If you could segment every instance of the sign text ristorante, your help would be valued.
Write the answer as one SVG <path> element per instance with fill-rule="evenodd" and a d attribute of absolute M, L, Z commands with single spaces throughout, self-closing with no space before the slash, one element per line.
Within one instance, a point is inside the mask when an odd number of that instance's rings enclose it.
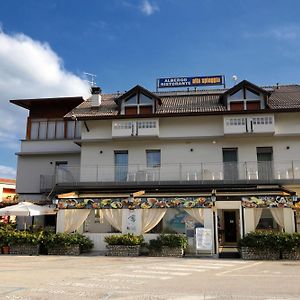
<path fill-rule="evenodd" d="M 224 83 L 224 76 L 222 75 L 218 75 L 216 76 L 207 76 L 187 77 L 179 77 L 159 78 L 157 81 L 157 88 L 180 87 L 203 86 L 214 85 L 223 85 Z"/>

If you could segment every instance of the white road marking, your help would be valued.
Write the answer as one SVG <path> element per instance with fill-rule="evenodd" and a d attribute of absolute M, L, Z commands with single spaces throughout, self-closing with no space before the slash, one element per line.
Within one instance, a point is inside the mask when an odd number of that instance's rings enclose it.
<path fill-rule="evenodd" d="M 141 274 L 137 275 L 133 274 L 115 273 L 115 274 L 108 275 L 108 276 L 113 277 L 123 277 L 138 278 L 159 279 L 164 280 L 168 279 L 172 279 L 172 277 L 164 276 L 159 276 L 145 275 Z"/>
<path fill-rule="evenodd" d="M 190 271 L 197 272 L 204 272 L 204 270 L 186 268 L 174 267 L 164 267 L 154 266 L 152 266 L 150 267 L 147 268 L 153 270 L 158 270 L 175 271 L 187 271 L 192 272 Z"/>
<path fill-rule="evenodd" d="M 191 273 L 176 272 L 162 271 L 146 270 L 135 270 L 134 273 L 141 273 L 158 274 L 169 275 L 180 276 L 184 276 L 191 275 Z"/>
<path fill-rule="evenodd" d="M 165 266 L 178 267 L 184 267 L 192 269 L 220 269 L 222 268 L 218 266 L 202 265 L 190 265 L 186 266 L 188 265 L 174 264 L 168 264 Z"/>
<path fill-rule="evenodd" d="M 232 273 L 230 272 L 238 271 L 243 269 L 250 268 L 263 263 L 264 262 L 257 262 L 255 263 L 241 267 L 225 271 L 221 272 L 215 275 L 217 276 L 221 276 L 225 274 Z"/>

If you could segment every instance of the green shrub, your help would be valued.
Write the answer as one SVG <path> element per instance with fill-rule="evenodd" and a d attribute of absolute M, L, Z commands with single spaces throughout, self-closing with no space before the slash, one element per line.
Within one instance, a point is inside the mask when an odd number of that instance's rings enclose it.
<path fill-rule="evenodd" d="M 269 231 L 256 231 L 249 233 L 243 238 L 239 241 L 239 248 L 244 247 L 251 247 L 259 249 L 263 249 L 286 250 L 291 251 L 296 249 L 300 249 L 300 233 L 281 233 Z"/>
<path fill-rule="evenodd" d="M 106 236 L 105 238 L 105 242 L 109 245 L 130 245 L 128 246 L 141 245 L 144 241 L 144 239 L 142 235 L 137 236 L 132 234 L 125 234 L 121 235 L 116 235 Z"/>
<path fill-rule="evenodd" d="M 163 246 L 173 248 L 179 248 L 186 249 L 188 242 L 186 236 L 185 236 L 181 234 L 160 234 L 157 239 L 153 240 L 155 239 L 149 241 L 149 249 L 154 250 L 161 250 L 161 249 Z"/>
<path fill-rule="evenodd" d="M 69 246 L 74 245 L 79 245 L 81 251 L 86 251 L 92 249 L 93 245 L 93 242 L 88 238 L 78 233 L 56 233 L 56 234 L 52 232 L 44 232 L 42 237 L 41 240 L 42 244 L 47 248 L 52 248 Z"/>

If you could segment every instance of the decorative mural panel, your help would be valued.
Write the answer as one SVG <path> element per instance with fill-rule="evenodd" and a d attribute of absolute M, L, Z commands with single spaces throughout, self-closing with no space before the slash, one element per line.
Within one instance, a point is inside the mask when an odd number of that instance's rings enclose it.
<path fill-rule="evenodd" d="M 250 197 L 242 197 L 242 206 L 248 208 L 277 208 L 275 207 L 282 208 L 293 208 L 295 204 L 291 196 L 254 196 Z"/>
<path fill-rule="evenodd" d="M 124 208 L 129 209 L 139 209 L 162 208 L 208 208 L 212 207 L 212 202 L 210 197 L 185 197 L 183 198 L 169 197 L 167 198 L 112 198 L 102 199 L 98 198 L 86 199 L 79 199 L 75 198 L 69 199 L 59 199 L 58 204 L 58 209 L 71 209 L 78 208 L 76 209 L 90 208 L 99 209 L 97 208 L 106 209 L 120 209 Z"/>

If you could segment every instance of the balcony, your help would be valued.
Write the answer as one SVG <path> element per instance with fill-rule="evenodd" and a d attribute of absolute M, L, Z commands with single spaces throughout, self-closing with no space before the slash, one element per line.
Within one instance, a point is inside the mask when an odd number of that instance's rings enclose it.
<path fill-rule="evenodd" d="M 275 130 L 274 115 L 271 114 L 267 115 L 255 115 L 233 116 L 224 116 L 224 134 L 247 134 L 255 133 L 274 134 Z"/>
<path fill-rule="evenodd" d="M 262 184 L 283 184 L 296 182 L 300 182 L 300 161 L 276 162 L 266 162 L 217 163 L 201 163 L 187 164 L 183 163 L 163 164 L 159 167 L 154 167 L 150 168 L 144 165 L 135 164 L 126 166 L 99 165 L 91 166 L 68 166 L 62 170 L 57 170 L 56 175 L 51 176 L 47 175 L 41 175 L 41 191 L 50 190 L 55 186 L 88 186 L 89 184 L 100 186 L 119 185 L 128 186 L 137 184 L 152 185 L 172 185 L 183 184 L 181 185 L 214 184 L 245 184 L 249 183 Z"/>
<path fill-rule="evenodd" d="M 140 136 L 141 137 L 149 137 L 158 136 L 159 134 L 159 120 L 157 119 L 140 119 L 138 120 L 114 120 L 112 123 L 112 136 L 113 138 L 136 137 Z"/>

